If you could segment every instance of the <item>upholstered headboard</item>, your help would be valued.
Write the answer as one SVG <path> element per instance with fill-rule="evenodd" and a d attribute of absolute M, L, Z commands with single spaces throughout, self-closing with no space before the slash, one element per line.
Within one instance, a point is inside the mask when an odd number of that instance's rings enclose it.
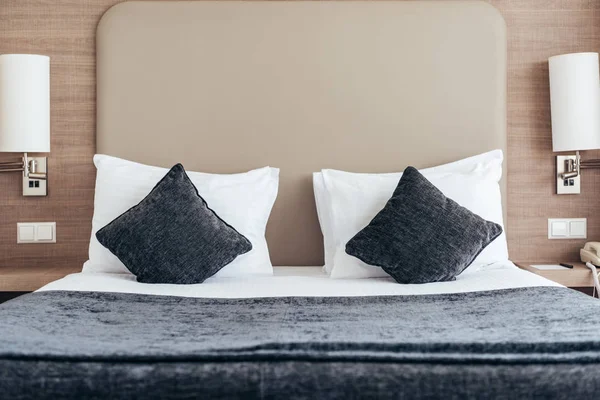
<path fill-rule="evenodd" d="M 506 38 L 503 17 L 488 3 L 473 1 L 374 2 L 121 2 L 103 16 L 97 31 L 97 152 L 167 167 L 181 161 L 188 170 L 225 173 L 238 172 L 267 165 L 281 168 L 280 192 L 266 231 L 273 265 L 323 265 L 322 239 L 317 219 L 312 188 L 312 173 L 325 167 L 364 172 L 400 171 L 408 165 L 425 168 L 497 148 L 506 149 Z"/>

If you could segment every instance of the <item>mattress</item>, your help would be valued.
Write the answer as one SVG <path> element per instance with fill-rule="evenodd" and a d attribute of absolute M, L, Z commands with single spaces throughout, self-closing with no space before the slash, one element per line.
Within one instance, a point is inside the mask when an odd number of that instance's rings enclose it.
<path fill-rule="evenodd" d="M 32 293 L 0 305 L 0 393 L 9 398 L 59 398 L 170 399 L 193 398 L 230 399 L 337 399 L 360 398 L 397 399 L 496 398 L 537 398 L 552 399 L 593 398 L 600 389 L 600 339 L 600 301 L 555 284 L 507 263 L 463 274 L 454 282 L 419 285 L 400 285 L 388 279 L 338 280 L 328 279 L 318 268 L 278 268 L 272 277 L 238 278 L 216 278 L 198 286 L 140 285 L 128 274 L 73 274 Z"/>

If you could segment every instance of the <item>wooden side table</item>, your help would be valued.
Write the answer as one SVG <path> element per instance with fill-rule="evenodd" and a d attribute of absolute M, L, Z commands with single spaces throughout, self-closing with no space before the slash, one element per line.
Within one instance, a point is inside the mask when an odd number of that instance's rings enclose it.
<path fill-rule="evenodd" d="M 32 292 L 53 281 L 60 279 L 69 274 L 81 271 L 81 267 L 0 267 L 0 303 L 9 299 L 25 293 Z"/>
<path fill-rule="evenodd" d="M 580 262 L 566 262 L 569 264 L 573 265 L 573 269 L 566 268 L 559 270 L 540 270 L 531 266 L 532 265 L 557 264 L 556 262 L 514 262 L 518 267 L 563 285 L 567 287 L 576 289 L 592 295 L 594 289 L 594 285 L 592 275 L 592 271 Z"/>

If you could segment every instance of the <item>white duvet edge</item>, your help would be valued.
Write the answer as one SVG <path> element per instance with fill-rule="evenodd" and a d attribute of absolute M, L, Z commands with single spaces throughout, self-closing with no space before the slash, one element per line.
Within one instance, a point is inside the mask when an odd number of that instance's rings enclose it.
<path fill-rule="evenodd" d="M 346 279 L 331 279 L 322 271 L 322 267 L 274 267 L 274 276 L 251 276 L 231 278 L 211 278 L 201 284 L 185 285 L 161 284 L 146 284 L 137 282 L 132 274 L 104 273 L 93 273 L 85 272 L 72 274 L 44 286 L 37 292 L 52 291 L 80 291 L 128 293 L 206 298 L 250 298 L 273 297 L 347 297 L 393 295 L 397 296 L 458 293 L 546 286 L 562 286 L 540 276 L 520 269 L 509 261 L 480 271 L 460 274 L 455 281 L 423 284 L 398 284 L 390 278 Z"/>

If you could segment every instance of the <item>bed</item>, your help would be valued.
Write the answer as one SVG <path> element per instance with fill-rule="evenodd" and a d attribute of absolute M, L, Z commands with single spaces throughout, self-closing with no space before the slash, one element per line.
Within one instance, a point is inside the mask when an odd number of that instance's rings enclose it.
<path fill-rule="evenodd" d="M 87 271 L 69 276 L 0 306 L 0 389 L 6 398 L 189 398 L 394 399 L 499 398 L 593 398 L 600 388 L 597 370 L 600 365 L 600 302 L 518 268 L 508 261 L 465 272 L 451 282 L 400 285 L 390 278 L 332 279 L 323 272 L 323 243 L 311 183 L 312 173 L 326 167 L 361 172 L 392 172 L 410 165 L 425 168 L 495 149 L 506 150 L 506 35 L 504 22 L 498 12 L 485 2 L 433 2 L 125 2 L 110 9 L 99 24 L 97 36 L 98 109 L 97 152 L 166 168 L 180 161 L 190 170 L 224 173 L 239 172 L 269 164 L 281 168 L 279 191 L 266 233 L 271 261 L 276 265 L 273 276 L 213 277 L 198 285 L 140 284 L 132 274 Z"/>
<path fill-rule="evenodd" d="M 276 267 L 273 277 L 235 278 L 214 278 L 200 285 L 149 285 L 136 282 L 133 275 L 78 273 L 50 284 L 35 293 L 14 300 L 0 307 L 2 353 L 0 359 L 0 385 L 6 398 L 228 398 L 418 398 L 559 398 L 593 396 L 599 387 L 594 375 L 599 362 L 600 348 L 595 336 L 600 322 L 597 300 L 553 283 L 507 263 L 485 271 L 460 275 L 456 282 L 419 285 L 399 285 L 390 278 L 343 280 L 331 280 L 317 267 Z"/>

